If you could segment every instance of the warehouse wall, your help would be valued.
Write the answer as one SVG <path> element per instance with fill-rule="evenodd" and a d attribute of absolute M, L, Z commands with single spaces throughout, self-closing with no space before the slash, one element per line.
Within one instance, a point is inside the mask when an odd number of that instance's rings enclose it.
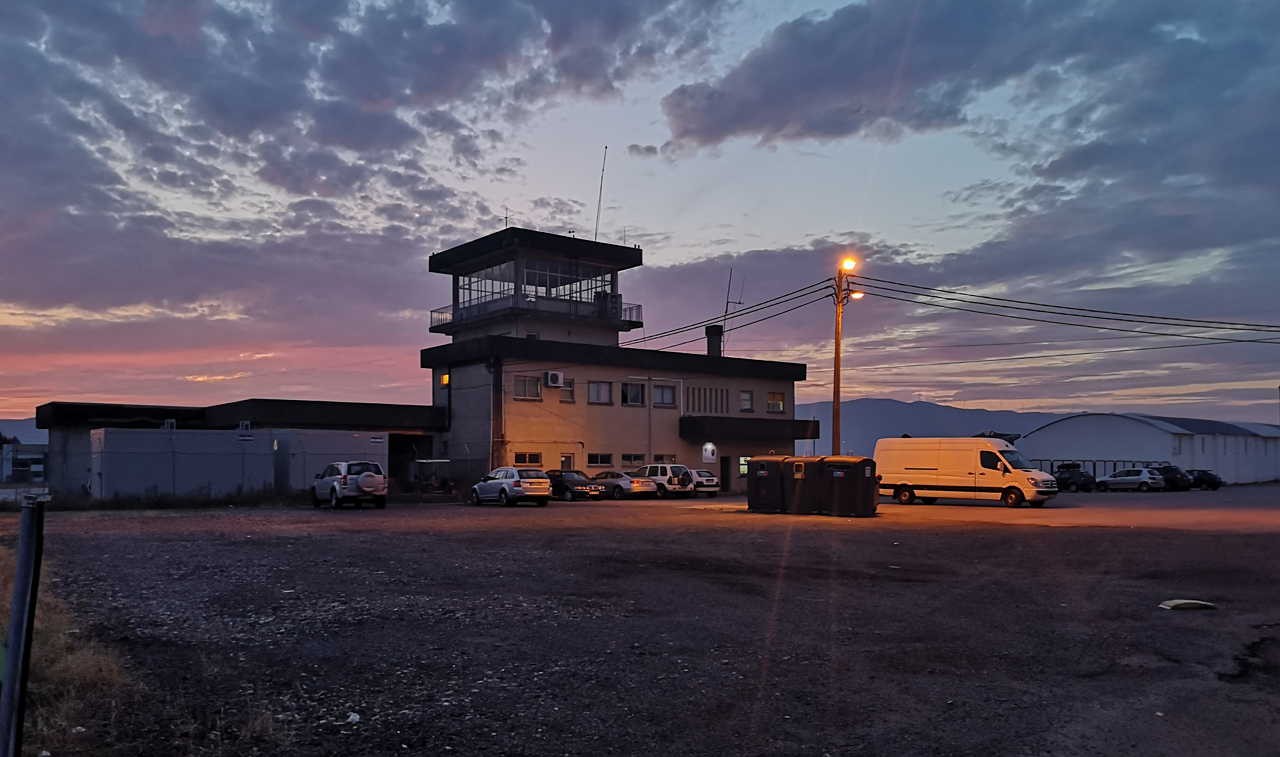
<path fill-rule="evenodd" d="M 235 431 L 211 430 L 115 429 L 93 429 L 90 433 L 90 492 L 94 499 L 176 497 L 215 498 L 269 492 L 274 488 L 274 461 L 270 433 L 258 432 L 243 437 Z"/>
<path fill-rule="evenodd" d="M 330 463 L 355 460 L 379 462 L 385 470 L 389 470 L 388 459 L 389 434 L 378 432 L 359 432 L 307 429 L 273 429 L 262 432 L 272 436 L 275 455 L 275 490 L 279 495 L 305 490 L 312 485 L 315 475 Z"/>

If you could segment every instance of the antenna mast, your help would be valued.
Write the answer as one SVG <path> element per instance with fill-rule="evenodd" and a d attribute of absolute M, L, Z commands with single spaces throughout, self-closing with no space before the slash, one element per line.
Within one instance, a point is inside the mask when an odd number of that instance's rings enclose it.
<path fill-rule="evenodd" d="M 603 152 L 601 173 L 599 186 L 595 224 L 595 228 L 593 240 L 598 241 L 599 224 L 600 220 L 602 201 L 603 186 L 607 159 L 607 145 L 605 145 Z"/>
<path fill-rule="evenodd" d="M 727 318 L 731 304 L 739 305 L 743 304 L 741 300 L 736 301 L 731 299 L 731 294 L 733 274 L 733 268 L 730 266 L 729 271 L 728 283 L 726 289 L 726 296 L 723 316 L 721 325 L 723 329 L 727 324 Z M 724 336 L 722 336 L 722 351 L 725 343 Z"/>

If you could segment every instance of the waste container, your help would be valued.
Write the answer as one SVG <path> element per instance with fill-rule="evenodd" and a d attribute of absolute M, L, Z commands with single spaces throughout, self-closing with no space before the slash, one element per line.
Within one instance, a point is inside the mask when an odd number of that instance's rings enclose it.
<path fill-rule="evenodd" d="M 871 458 L 844 456 L 829 456 L 821 459 L 819 476 L 823 484 L 821 488 L 826 492 L 827 507 L 826 512 L 839 517 L 870 517 L 876 514 L 879 496 L 875 467 L 875 463 Z"/>
<path fill-rule="evenodd" d="M 786 466 L 789 474 L 789 487 L 784 485 L 784 498 L 786 505 L 785 511 L 792 514 L 812 514 L 824 512 L 828 498 L 824 481 L 822 457 L 794 456 L 787 458 Z"/>
<path fill-rule="evenodd" d="M 764 512 L 771 513 L 782 512 L 786 507 L 786 495 L 791 490 L 790 468 L 787 464 L 790 458 L 786 456 L 770 455 L 753 457 L 748 462 L 748 510 L 752 512 Z"/>

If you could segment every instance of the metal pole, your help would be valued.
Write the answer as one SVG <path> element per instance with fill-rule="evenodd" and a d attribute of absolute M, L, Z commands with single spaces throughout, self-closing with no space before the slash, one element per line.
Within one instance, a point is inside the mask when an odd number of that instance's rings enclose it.
<path fill-rule="evenodd" d="M 841 395 L 841 372 L 844 304 L 843 281 L 843 273 L 838 272 L 836 278 L 835 308 L 833 384 L 831 445 L 831 455 L 841 455 L 841 409 L 840 405 Z"/>
<path fill-rule="evenodd" d="M 0 757 L 16 757 L 21 754 L 22 730 L 31 645 L 33 635 L 42 552 L 44 512 L 42 503 L 33 497 L 28 499 L 21 504 L 20 529 L 6 655 L 0 694 Z"/>

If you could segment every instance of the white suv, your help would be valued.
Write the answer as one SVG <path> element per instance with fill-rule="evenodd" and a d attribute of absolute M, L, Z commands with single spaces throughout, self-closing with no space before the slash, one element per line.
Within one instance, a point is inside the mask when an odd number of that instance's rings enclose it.
<path fill-rule="evenodd" d="M 356 502 L 371 501 L 376 508 L 386 508 L 387 480 L 381 465 L 376 462 L 366 461 L 332 462 L 321 472 L 316 475 L 312 490 L 313 505 L 317 507 L 327 502 L 330 506 L 336 508 L 348 502 Z"/>
<path fill-rule="evenodd" d="M 695 492 L 695 480 L 691 471 L 685 465 L 671 464 L 654 464 L 640 468 L 628 475 L 635 477 L 646 477 L 652 479 L 657 486 L 658 494 L 663 497 L 679 494 L 687 494 L 692 496 Z"/>
<path fill-rule="evenodd" d="M 694 477 L 695 492 L 704 493 L 711 497 L 715 496 L 720 492 L 721 488 L 720 482 L 717 476 L 708 470 L 694 469 L 692 473 Z"/>

